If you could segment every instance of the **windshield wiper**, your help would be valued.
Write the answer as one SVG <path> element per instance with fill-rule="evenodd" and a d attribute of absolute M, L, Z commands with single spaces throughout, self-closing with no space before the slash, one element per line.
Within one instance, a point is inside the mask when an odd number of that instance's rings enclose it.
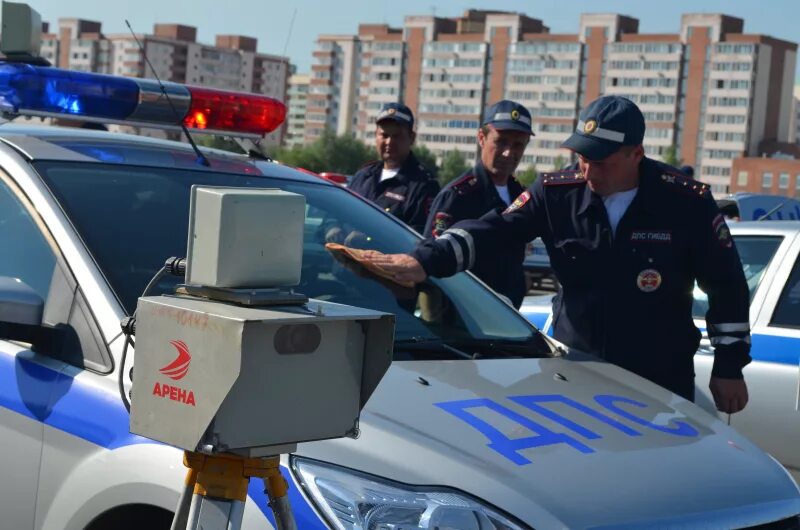
<path fill-rule="evenodd" d="M 446 351 L 470 360 L 485 358 L 534 357 L 544 357 L 548 355 L 540 353 L 548 348 L 534 335 L 528 339 L 523 340 L 488 338 L 456 338 L 447 340 L 436 337 L 425 337 L 419 336 L 395 341 L 396 349 L 408 351 Z"/>
<path fill-rule="evenodd" d="M 471 360 L 476 357 L 447 344 L 443 339 L 432 337 L 425 337 L 418 336 L 395 341 L 395 348 L 402 351 L 425 351 L 448 352 L 456 355 L 462 358 Z"/>

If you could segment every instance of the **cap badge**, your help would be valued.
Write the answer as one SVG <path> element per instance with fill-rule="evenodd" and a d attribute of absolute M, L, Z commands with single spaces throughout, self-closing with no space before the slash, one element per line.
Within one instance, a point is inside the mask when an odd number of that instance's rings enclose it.
<path fill-rule="evenodd" d="M 394 115 L 396 113 L 396 109 L 394 108 L 388 108 L 386 112 L 390 115 Z"/>
<path fill-rule="evenodd" d="M 519 120 L 520 114 L 518 110 L 517 109 L 513 109 L 510 114 L 511 118 L 511 119 L 516 121 Z"/>
<path fill-rule="evenodd" d="M 591 120 L 586 121 L 584 125 L 583 132 L 586 134 L 591 134 L 597 129 L 598 125 L 596 121 L 596 120 L 591 119 Z"/>

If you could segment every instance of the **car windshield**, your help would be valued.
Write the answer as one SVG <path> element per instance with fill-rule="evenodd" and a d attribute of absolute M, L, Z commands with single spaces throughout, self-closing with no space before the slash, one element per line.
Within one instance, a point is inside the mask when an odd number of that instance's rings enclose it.
<path fill-rule="evenodd" d="M 742 235 L 733 237 L 740 257 L 748 286 L 751 301 L 766 268 L 772 259 L 783 238 L 779 236 L 763 236 Z M 695 284 L 694 292 L 693 313 L 694 318 L 704 319 L 709 307 L 707 295 Z"/>
<path fill-rule="evenodd" d="M 301 283 L 294 290 L 313 298 L 396 314 L 396 342 L 410 345 L 406 351 L 426 349 L 428 358 L 437 350 L 443 358 L 476 357 L 474 344 L 521 346 L 524 356 L 543 356 L 550 351 L 539 334 L 519 314 L 470 276 L 461 274 L 445 279 L 431 279 L 413 288 L 404 288 L 337 261 L 325 248 L 325 242 L 335 241 L 359 248 L 395 253 L 411 251 L 418 239 L 414 234 L 387 215 L 345 190 L 335 186 L 258 176 L 169 168 L 159 168 L 99 163 L 39 161 L 34 165 L 71 220 L 126 312 L 132 313 L 139 294 L 169 256 L 186 256 L 190 188 L 194 185 L 277 188 L 303 195 L 307 199 Z M 151 294 L 173 291 L 178 279 L 168 278 L 160 282 Z M 270 230 L 267 224 L 250 228 L 256 230 Z M 268 172 L 269 163 L 261 167 Z"/>

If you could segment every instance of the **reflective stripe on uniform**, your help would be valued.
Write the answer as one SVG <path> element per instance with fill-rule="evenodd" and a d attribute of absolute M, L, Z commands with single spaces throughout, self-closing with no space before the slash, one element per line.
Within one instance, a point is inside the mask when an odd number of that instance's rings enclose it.
<path fill-rule="evenodd" d="M 749 332 L 750 328 L 749 323 L 746 322 L 742 323 L 731 323 L 709 324 L 709 332 L 725 333 L 744 332 Z"/>
<path fill-rule="evenodd" d="M 710 341 L 713 346 L 734 344 L 738 342 L 744 342 L 750 344 L 751 340 L 749 335 L 744 337 L 726 336 L 721 336 L 711 337 Z"/>
<path fill-rule="evenodd" d="M 456 261 L 456 267 L 457 271 L 463 271 L 464 260 L 463 253 L 460 242 L 456 241 L 456 238 L 451 234 L 446 232 L 437 238 L 439 240 L 445 240 L 451 245 Z"/>
<path fill-rule="evenodd" d="M 472 268 L 475 262 L 475 253 L 474 240 L 471 234 L 463 229 L 457 228 L 448 229 L 445 233 L 449 233 L 454 235 L 462 239 L 466 244 L 468 252 L 468 264 L 465 270 L 468 270 Z"/>

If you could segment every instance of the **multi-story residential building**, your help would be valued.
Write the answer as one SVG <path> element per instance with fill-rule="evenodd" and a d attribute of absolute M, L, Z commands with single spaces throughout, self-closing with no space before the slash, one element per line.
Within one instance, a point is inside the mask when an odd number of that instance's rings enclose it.
<path fill-rule="evenodd" d="M 197 28 L 178 24 L 155 24 L 153 34 L 137 34 L 135 39 L 131 34 L 103 35 L 100 22 L 71 19 L 60 19 L 57 33 L 48 33 L 46 28 L 42 38 L 42 55 L 56 67 L 125 76 L 154 78 L 154 73 L 146 63 L 145 56 L 161 80 L 221 89 L 257 93 L 285 101 L 291 67 L 288 58 L 257 52 L 257 39 L 238 35 L 218 35 L 214 46 L 196 42 Z M 286 127 L 267 135 L 264 141 L 267 145 L 279 145 Z M 164 132 L 136 130 L 143 134 L 164 135 Z"/>
<path fill-rule="evenodd" d="M 790 127 L 790 136 L 789 141 L 791 142 L 800 143 L 800 85 L 796 85 L 794 89 L 792 119 L 792 123 Z"/>
<path fill-rule="evenodd" d="M 560 144 L 575 127 L 579 108 L 602 94 L 618 94 L 631 98 L 641 107 L 647 122 L 646 153 L 657 159 L 673 154 L 695 168 L 697 177 L 709 183 L 716 194 L 727 192 L 733 159 L 743 155 L 758 156 L 763 141 L 788 141 L 795 131 L 791 120 L 797 44 L 761 35 L 744 34 L 744 20 L 720 14 L 686 14 L 681 17 L 679 33 L 639 34 L 637 19 L 615 14 L 585 14 L 580 17 L 577 34 L 554 34 L 539 20 L 517 13 L 469 10 L 460 17 L 406 16 L 403 29 L 362 23 L 357 35 L 319 36 L 311 90 L 317 99 L 307 118 L 306 138 L 315 139 L 326 127 L 340 134 L 349 132 L 367 141 L 374 135 L 374 117 L 383 102 L 403 100 L 417 115 L 419 141 L 441 156 L 453 148 L 464 153 L 471 162 L 476 155 L 475 138 L 483 107 L 503 97 L 520 101 L 532 111 L 535 135 L 520 166 L 547 170 L 570 160 L 571 153 L 560 149 Z M 353 82 L 352 70 L 358 70 L 358 82 Z"/>
<path fill-rule="evenodd" d="M 797 198 L 800 198 L 800 146 L 793 143 L 767 142 L 760 147 L 763 151 L 761 156 L 735 158 L 732 164 L 732 173 L 730 181 L 730 192 L 744 192 L 774 194 Z"/>
<path fill-rule="evenodd" d="M 307 106 L 307 101 L 311 76 L 308 74 L 294 74 L 289 79 L 287 110 L 287 126 L 286 135 L 284 139 L 284 145 L 291 147 L 297 145 L 303 145 L 305 140 L 305 125 Z"/>

